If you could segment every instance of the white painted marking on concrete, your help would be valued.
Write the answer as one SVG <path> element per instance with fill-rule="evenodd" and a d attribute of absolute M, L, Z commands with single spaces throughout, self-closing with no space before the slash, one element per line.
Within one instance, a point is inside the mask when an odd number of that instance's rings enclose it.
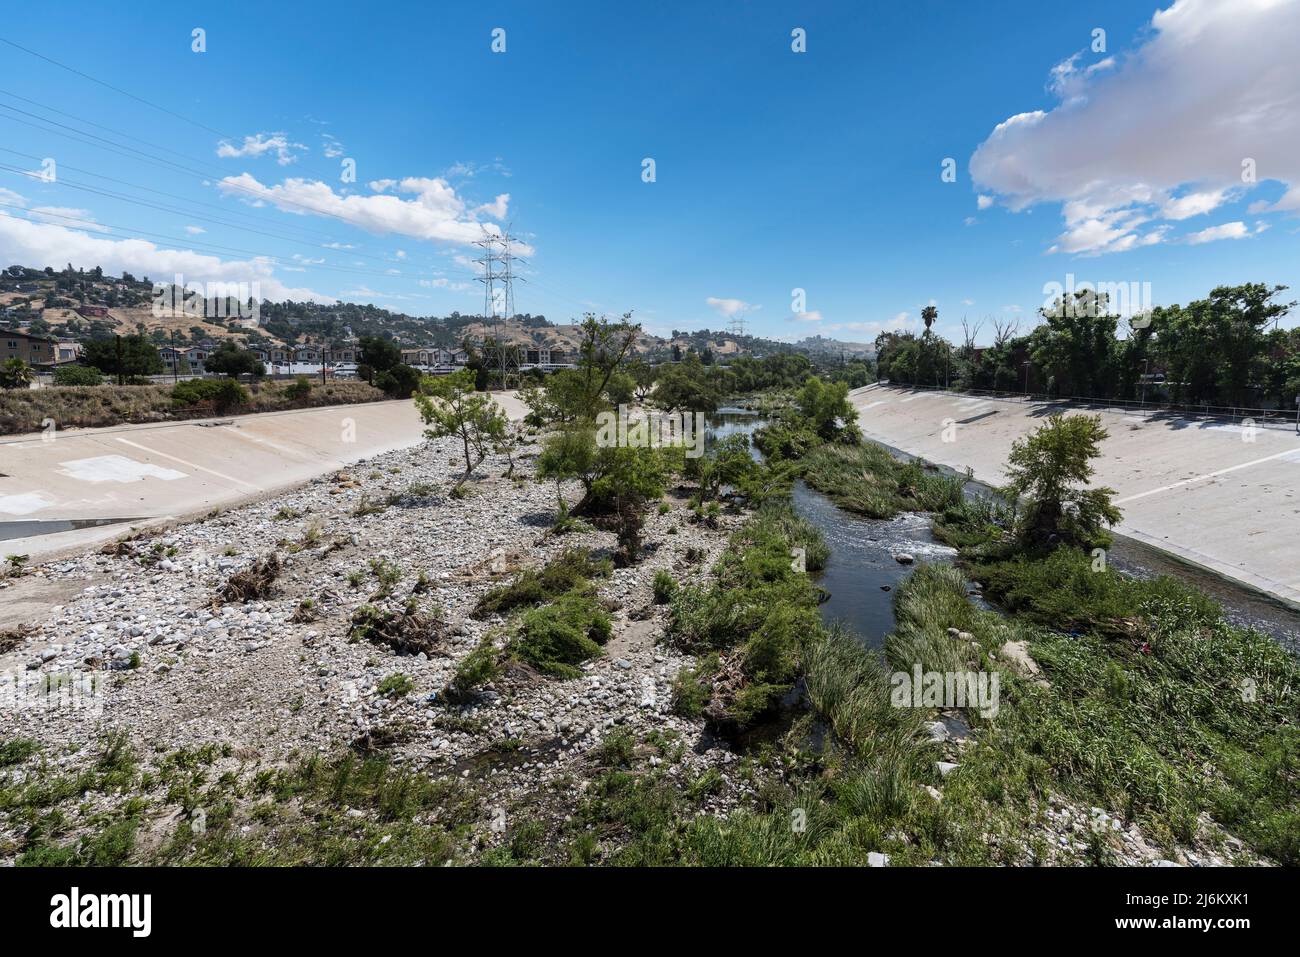
<path fill-rule="evenodd" d="M 117 441 L 141 450 L 149 454 L 154 455 L 174 461 L 189 468 L 207 473 L 226 481 L 258 491 L 262 491 L 259 486 L 235 478 L 205 467 L 198 465 L 168 454 L 156 451 L 121 437 L 117 437 Z"/>
<path fill-rule="evenodd" d="M 46 499 L 40 492 L 32 492 L 5 496 L 0 496 L 0 512 L 12 515 L 27 515 L 47 507 L 53 503 Z"/>
<path fill-rule="evenodd" d="M 918 399 L 926 397 L 930 393 L 919 393 L 907 397 L 900 400 L 900 403 L 908 403 Z"/>
<path fill-rule="evenodd" d="M 859 411 L 866 411 L 875 407 L 888 404 L 888 400 L 878 400 L 859 407 Z"/>
<path fill-rule="evenodd" d="M 1152 495 L 1223 475 L 1270 461 L 1290 457 L 1294 460 L 1300 461 L 1300 450 L 1293 449 L 1250 461 L 1161 487 L 1116 500 L 1115 504 L 1119 505 Z"/>
<path fill-rule="evenodd" d="M 75 479 L 92 483 L 105 482 L 115 482 L 124 483 L 140 481 L 150 477 L 170 481 L 185 478 L 185 473 L 137 461 L 122 455 L 109 455 L 61 462 L 59 468 L 61 473 Z"/>

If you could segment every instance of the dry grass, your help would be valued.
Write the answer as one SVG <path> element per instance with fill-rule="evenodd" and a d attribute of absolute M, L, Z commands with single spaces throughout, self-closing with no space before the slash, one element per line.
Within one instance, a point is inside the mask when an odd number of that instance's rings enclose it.
<path fill-rule="evenodd" d="M 175 409 L 171 399 L 171 385 L 151 385 L 129 386 L 103 385 L 99 386 L 52 387 L 35 390 L 0 391 L 0 434 L 39 432 L 45 419 L 53 420 L 59 429 L 74 427 L 94 427 L 195 418 L 213 414 L 207 409 Z M 267 412 L 293 408 L 378 401 L 386 398 L 382 392 L 363 382 L 335 381 L 323 386 L 315 382 L 306 399 L 292 400 L 284 393 L 293 380 L 264 383 L 250 387 L 251 403 L 239 413 Z"/>

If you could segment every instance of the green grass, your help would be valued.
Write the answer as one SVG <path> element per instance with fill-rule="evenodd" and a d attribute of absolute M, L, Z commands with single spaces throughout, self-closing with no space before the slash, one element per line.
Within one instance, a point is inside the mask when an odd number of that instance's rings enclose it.
<path fill-rule="evenodd" d="M 812 487 L 828 495 L 839 507 L 871 518 L 888 519 L 903 511 L 940 512 L 961 502 L 963 481 L 959 478 L 945 476 L 916 460 L 902 462 L 882 447 L 868 443 L 855 445 L 839 444 L 823 444 L 809 451 L 802 459 L 805 481 Z"/>

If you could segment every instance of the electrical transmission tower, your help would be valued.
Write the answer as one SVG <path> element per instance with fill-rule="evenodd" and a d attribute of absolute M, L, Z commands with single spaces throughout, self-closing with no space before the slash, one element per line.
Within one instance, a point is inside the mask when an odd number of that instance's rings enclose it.
<path fill-rule="evenodd" d="M 745 320 L 742 314 L 738 314 L 729 319 L 729 332 L 734 335 L 739 336 L 745 335 Z"/>
<path fill-rule="evenodd" d="M 485 285 L 485 295 L 483 317 L 490 330 L 490 340 L 482 343 L 485 361 L 497 388 L 507 389 L 517 385 L 520 377 L 519 347 L 505 342 L 502 320 L 510 320 L 515 316 L 513 263 L 520 260 L 511 253 L 511 245 L 515 238 L 507 230 L 499 234 L 489 232 L 483 227 L 483 238 L 474 244 L 483 249 L 483 256 L 476 261 L 483 266 L 484 275 L 477 278 Z"/>

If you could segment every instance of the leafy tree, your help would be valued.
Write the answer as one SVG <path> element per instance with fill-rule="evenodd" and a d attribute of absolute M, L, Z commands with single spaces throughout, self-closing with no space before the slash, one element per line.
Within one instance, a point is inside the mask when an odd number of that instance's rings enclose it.
<path fill-rule="evenodd" d="M 379 373 L 374 378 L 374 385 L 393 398 L 409 398 L 420 386 L 421 377 L 419 372 L 411 366 L 400 363 Z"/>
<path fill-rule="evenodd" d="M 486 456 L 488 447 L 496 442 L 506 429 L 505 415 L 489 394 L 475 391 L 475 374 L 470 370 L 463 370 L 444 376 L 423 376 L 419 382 L 419 390 L 413 398 L 423 421 L 428 427 L 424 433 L 431 438 L 458 436 L 462 442 L 466 471 L 455 487 L 458 491 Z"/>
<path fill-rule="evenodd" d="M 645 402 L 650 393 L 653 389 L 657 375 L 656 369 L 652 366 L 640 359 L 635 359 L 627 364 L 627 372 L 632 378 L 634 385 L 633 393 L 637 401 Z"/>
<path fill-rule="evenodd" d="M 265 374 L 265 364 L 251 351 L 240 348 L 232 342 L 228 340 L 223 342 L 204 362 L 204 368 L 208 371 L 234 378 L 246 374 L 258 380 Z"/>
<path fill-rule="evenodd" d="M 142 334 L 134 334 L 107 339 L 89 340 L 83 346 L 82 359 L 84 363 L 118 379 L 120 385 L 130 378 L 161 374 L 165 370 L 157 347 Z"/>
<path fill-rule="evenodd" d="M 367 366 L 377 374 L 391 369 L 401 363 L 402 359 L 400 347 L 391 341 L 378 336 L 362 336 L 359 340 L 359 355 L 358 364 Z"/>
<path fill-rule="evenodd" d="M 1119 343 L 1116 336 L 1118 317 L 1110 313 L 1107 293 L 1084 289 L 1074 293 L 1073 299 L 1058 297 L 1051 307 L 1039 309 L 1045 323 L 1032 330 L 1027 343 L 1031 360 L 1041 375 L 1052 384 L 1052 391 L 1060 395 L 1108 397 L 1114 394 L 1118 378 Z"/>
<path fill-rule="evenodd" d="M 696 355 L 692 354 L 682 361 L 664 368 L 659 374 L 654 390 L 650 396 L 650 402 L 657 407 L 669 411 L 682 411 L 710 413 L 716 410 L 722 398 L 715 381 Z"/>
<path fill-rule="evenodd" d="M 1109 538 L 1102 526 L 1113 526 L 1121 520 L 1121 512 L 1111 501 L 1116 492 L 1109 487 L 1086 488 L 1093 473 L 1092 460 L 1100 455 L 1099 444 L 1109 436 L 1098 415 L 1058 415 L 1052 416 L 1033 433 L 1014 442 L 1008 460 L 1009 491 L 1026 499 L 1020 536 L 1031 546 L 1052 546 L 1062 543 L 1091 547 L 1108 544 Z"/>
<path fill-rule="evenodd" d="M 797 404 L 802 415 L 807 419 L 818 436 L 826 440 L 837 440 L 850 430 L 856 438 L 856 427 L 857 411 L 847 399 L 849 389 L 846 383 L 828 383 L 818 377 L 810 376 L 797 396 Z"/>

